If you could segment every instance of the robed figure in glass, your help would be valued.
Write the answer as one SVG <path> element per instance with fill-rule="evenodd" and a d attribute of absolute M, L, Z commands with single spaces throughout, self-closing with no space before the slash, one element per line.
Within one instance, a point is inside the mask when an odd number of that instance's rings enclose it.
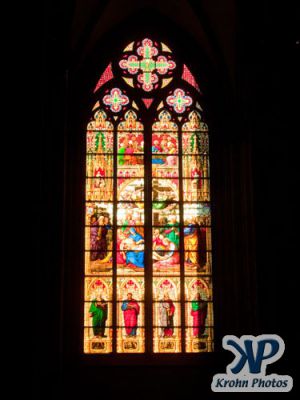
<path fill-rule="evenodd" d="M 129 337 L 134 336 L 136 336 L 137 333 L 138 317 L 140 311 L 140 307 L 137 301 L 132 297 L 132 293 L 128 293 L 127 296 L 127 300 L 124 300 L 122 304 L 121 308 L 123 312 L 126 335 Z"/>

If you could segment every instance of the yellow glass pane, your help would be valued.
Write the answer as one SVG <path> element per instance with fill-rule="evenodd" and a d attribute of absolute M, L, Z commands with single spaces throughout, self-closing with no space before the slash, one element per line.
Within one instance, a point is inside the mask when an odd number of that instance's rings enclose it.
<path fill-rule="evenodd" d="M 188 301 L 196 301 L 200 295 L 201 300 L 207 301 L 211 301 L 213 297 L 212 288 L 212 282 L 211 277 L 186 277 L 185 280 L 185 300 Z"/>
<path fill-rule="evenodd" d="M 210 275 L 212 271 L 212 255 L 210 251 L 202 251 L 201 246 L 198 251 L 184 251 L 184 269 L 185 275 Z"/>
<path fill-rule="evenodd" d="M 162 328 L 154 328 L 153 331 L 153 349 L 154 353 L 178 353 L 182 351 L 181 338 L 181 329 L 179 328 L 174 328 L 172 332 L 172 336 L 163 336 L 164 334 L 162 330 Z"/>
<path fill-rule="evenodd" d="M 101 299 L 105 301 L 106 302 L 108 302 L 112 300 L 112 278 L 110 277 L 86 277 L 85 280 L 85 301 L 95 301 L 93 300 L 101 301 Z"/>
<path fill-rule="evenodd" d="M 98 155 L 92 154 L 94 155 L 87 155 L 86 164 L 86 176 L 89 177 L 105 178 L 109 177 L 113 177 L 113 157 L 112 155 L 102 154 Z"/>
<path fill-rule="evenodd" d="M 91 327 L 87 327 L 89 328 L 84 328 L 84 353 L 96 353 L 101 354 L 111 353 L 112 351 L 112 343 L 113 333 L 112 328 L 109 328 L 105 329 L 105 333 L 106 337 L 96 336 L 95 335 L 94 329 Z"/>
<path fill-rule="evenodd" d="M 213 333 L 213 329 L 211 328 L 206 328 L 204 334 L 199 337 L 197 337 L 197 331 L 192 327 L 190 327 L 185 329 L 186 351 L 188 353 L 192 353 L 211 352 L 214 350 Z"/>
<path fill-rule="evenodd" d="M 93 332 L 95 336 L 103 336 L 107 335 L 106 328 L 112 326 L 113 320 L 112 316 L 113 310 L 112 302 L 108 302 L 104 300 L 98 299 L 92 300 L 94 301 L 85 302 L 84 307 L 84 327 L 90 327 L 94 328 Z"/>
<path fill-rule="evenodd" d="M 118 226 L 126 227 L 129 226 L 140 225 L 144 225 L 144 203 L 140 202 L 121 202 L 117 204 L 117 222 Z"/>
<path fill-rule="evenodd" d="M 153 301 L 162 301 L 162 300 L 167 298 L 171 300 L 172 301 L 179 301 L 180 299 L 180 278 L 178 277 L 154 277 L 153 280 Z"/>
<path fill-rule="evenodd" d="M 127 328 L 117 328 L 117 352 L 120 353 L 144 353 L 145 351 L 145 328 L 139 327 L 137 327 L 134 334 L 132 334 L 132 330 L 129 335 L 127 334 L 126 329 Z"/>
<path fill-rule="evenodd" d="M 183 189 L 183 200 L 186 201 L 206 202 L 210 200 L 210 183 L 209 179 L 190 178 L 192 179 L 183 179 L 182 183 Z"/>

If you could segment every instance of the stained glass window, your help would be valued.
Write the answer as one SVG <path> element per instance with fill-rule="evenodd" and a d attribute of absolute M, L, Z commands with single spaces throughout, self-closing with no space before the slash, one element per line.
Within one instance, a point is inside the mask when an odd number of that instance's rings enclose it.
<path fill-rule="evenodd" d="M 110 62 L 98 80 L 95 90 L 91 118 L 87 125 L 86 142 L 85 251 L 84 284 L 84 352 L 102 354 L 141 353 L 197 353 L 213 351 L 212 255 L 208 128 L 200 105 L 202 101 L 198 83 L 189 68 L 184 64 L 175 63 L 172 50 L 164 43 L 146 38 L 128 44 L 115 63 Z"/>

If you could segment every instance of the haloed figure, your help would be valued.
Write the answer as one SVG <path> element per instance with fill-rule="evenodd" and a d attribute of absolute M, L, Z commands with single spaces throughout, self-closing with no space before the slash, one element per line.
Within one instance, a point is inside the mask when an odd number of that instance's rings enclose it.
<path fill-rule="evenodd" d="M 132 293 L 128 293 L 127 296 L 127 300 L 124 300 L 122 304 L 121 308 L 123 312 L 125 328 L 127 337 L 128 336 L 136 336 L 137 332 L 137 326 L 138 316 L 140 311 L 140 307 L 137 301 L 132 297 Z"/>
<path fill-rule="evenodd" d="M 164 337 L 171 337 L 173 336 L 174 328 L 174 317 L 175 307 L 173 301 L 170 299 L 168 294 L 164 294 L 163 298 L 160 302 L 159 307 L 159 314 L 161 330 L 161 336 Z"/>
<path fill-rule="evenodd" d="M 191 314 L 193 318 L 193 336 L 195 337 L 199 337 L 204 334 L 205 328 L 205 323 L 207 315 L 207 302 L 201 299 L 201 297 L 200 293 L 197 293 L 197 294 L 191 305 L 192 309 L 191 310 Z"/>
<path fill-rule="evenodd" d="M 107 318 L 107 303 L 100 295 L 100 300 L 95 299 L 93 300 L 89 310 L 90 316 L 91 318 L 92 316 L 92 323 L 94 336 L 99 337 L 106 337 L 105 332 L 105 326 Z"/>
<path fill-rule="evenodd" d="M 90 229 L 90 251 L 91 249 L 90 256 L 90 260 L 93 261 L 97 260 L 98 256 L 99 245 L 98 242 L 98 237 L 99 223 L 96 215 L 92 215 L 90 219 L 91 228 Z"/>

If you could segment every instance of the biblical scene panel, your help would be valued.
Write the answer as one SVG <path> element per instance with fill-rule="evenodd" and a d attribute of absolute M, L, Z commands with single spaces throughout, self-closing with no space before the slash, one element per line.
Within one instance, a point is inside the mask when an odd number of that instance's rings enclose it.
<path fill-rule="evenodd" d="M 144 225 L 144 203 L 140 202 L 121 202 L 117 204 L 117 224 L 120 226 L 124 227 L 138 225 Z"/>
<path fill-rule="evenodd" d="M 211 256 L 209 252 L 211 251 L 211 241 L 210 228 L 193 223 L 192 223 L 184 227 L 184 250 L 185 274 L 200 272 L 198 273 L 210 273 L 211 269 Z M 208 255 L 210 256 L 208 259 Z"/>
<path fill-rule="evenodd" d="M 93 154 L 93 155 L 88 154 L 86 160 L 86 176 L 89 177 L 95 177 L 102 178 L 113 177 L 113 157 L 114 156 L 105 154 L 97 155 Z"/>
<path fill-rule="evenodd" d="M 113 257 L 112 250 L 107 250 L 106 252 L 90 251 L 85 252 L 85 275 L 112 275 L 113 267 Z"/>
<path fill-rule="evenodd" d="M 117 352 L 122 353 L 137 353 L 144 352 L 145 346 L 144 315 L 144 278 L 138 277 L 125 277 L 123 278 L 117 278 L 117 323 L 118 327 L 117 332 Z"/>
<path fill-rule="evenodd" d="M 152 155 L 152 177 L 161 178 L 175 178 L 179 176 L 179 168 L 178 170 L 179 162 L 179 157 L 175 155 L 166 155 L 160 154 L 162 155 Z"/>
<path fill-rule="evenodd" d="M 99 202 L 99 207 L 95 208 L 95 204 L 91 203 L 92 205 L 88 211 L 87 209 L 87 221 L 90 225 L 85 228 L 85 250 L 90 250 L 85 252 L 85 270 L 86 274 L 93 274 L 97 273 L 110 274 L 112 273 L 112 258 L 113 236 L 113 231 L 108 211 L 107 211 L 109 204 L 106 203 L 103 208 Z"/>
<path fill-rule="evenodd" d="M 176 222 L 170 223 L 164 226 L 153 227 L 153 232 L 152 236 L 153 244 L 152 250 L 153 268 L 153 275 L 168 275 L 170 274 L 179 275 L 180 271 L 180 255 L 178 251 L 179 249 L 179 224 Z"/>
<path fill-rule="evenodd" d="M 117 176 L 121 178 L 126 178 L 143 177 L 144 175 L 144 156 L 140 155 L 118 155 L 117 158 L 118 161 L 117 166 L 118 167 Z"/>
<path fill-rule="evenodd" d="M 165 154 L 177 154 L 178 152 L 178 137 L 177 133 L 166 132 L 164 133 L 156 132 L 152 134 L 152 153 Z"/>
<path fill-rule="evenodd" d="M 119 178 L 117 181 L 117 197 L 119 201 L 144 201 L 144 179 L 140 178 L 139 179 L 135 178 Z"/>
<path fill-rule="evenodd" d="M 179 201 L 179 180 L 175 178 L 176 179 L 152 179 L 152 200 L 155 201 L 159 202 L 168 201 Z"/>
<path fill-rule="evenodd" d="M 152 224 L 155 225 L 162 226 L 166 226 L 169 224 L 179 224 L 179 207 L 178 203 L 173 203 L 167 202 L 161 201 L 163 202 L 153 202 L 152 205 Z"/>
<path fill-rule="evenodd" d="M 113 247 L 113 230 L 110 225 L 103 223 L 103 218 L 96 220 L 96 217 L 91 218 L 92 225 L 85 227 L 85 250 L 90 251 L 90 253 L 95 253 L 94 256 L 97 252 L 97 257 L 93 257 L 91 254 L 91 259 L 103 259 L 105 251 L 111 251 Z"/>
<path fill-rule="evenodd" d="M 180 273 L 180 253 L 177 251 L 158 251 L 154 250 L 152 255 L 153 261 L 153 276 L 174 275 L 179 275 Z"/>
<path fill-rule="evenodd" d="M 92 201 L 96 200 L 101 201 L 99 200 L 106 201 L 112 201 L 113 199 L 113 179 L 93 178 L 87 178 L 86 181 L 86 201 Z"/>
<path fill-rule="evenodd" d="M 85 221 L 86 225 L 91 226 L 104 225 L 111 226 L 113 222 L 113 203 L 101 202 L 86 202 L 86 217 Z"/>
<path fill-rule="evenodd" d="M 112 153 L 113 151 L 113 132 L 111 131 L 99 131 L 88 130 L 87 133 L 87 153 Z"/>
<path fill-rule="evenodd" d="M 139 226 L 133 227 L 127 226 L 122 227 L 118 228 L 117 233 L 117 251 L 116 255 L 117 263 L 117 275 L 130 275 L 134 273 L 136 275 L 144 275 L 144 228 Z"/>
<path fill-rule="evenodd" d="M 212 256 L 210 251 L 204 252 L 200 246 L 199 251 L 184 251 L 184 271 L 185 275 L 208 275 L 212 273 Z"/>
<path fill-rule="evenodd" d="M 138 153 L 143 153 L 144 151 L 144 137 L 142 132 L 119 132 L 118 135 L 118 142 L 117 149 L 119 157 L 124 154 L 124 158 L 133 154 Z"/>
<path fill-rule="evenodd" d="M 152 240 L 153 244 L 152 249 L 158 254 L 165 252 L 170 252 L 174 251 L 179 250 L 180 244 L 180 238 L 179 223 L 174 219 L 170 222 L 163 226 L 156 226 L 152 228 Z"/>

